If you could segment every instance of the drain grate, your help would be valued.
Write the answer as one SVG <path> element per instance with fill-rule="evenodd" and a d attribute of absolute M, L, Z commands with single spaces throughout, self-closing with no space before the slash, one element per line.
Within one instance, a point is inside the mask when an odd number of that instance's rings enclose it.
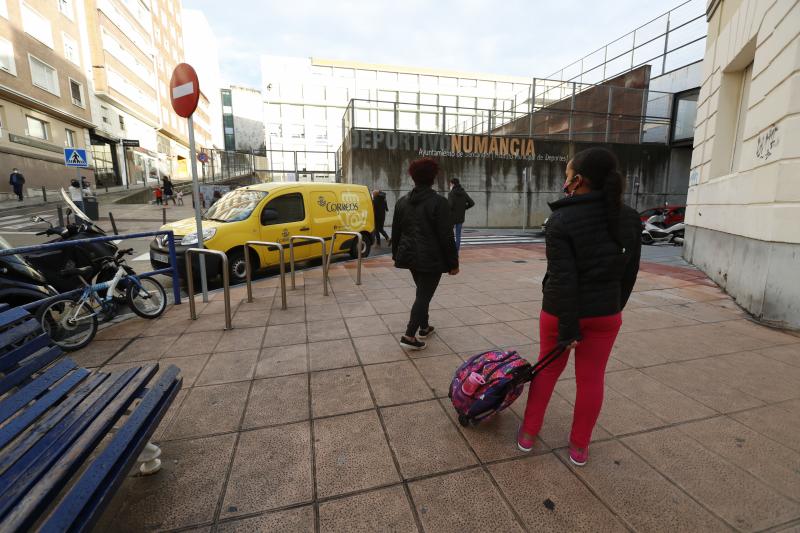
<path fill-rule="evenodd" d="M 529 261 L 525 260 L 512 260 L 513 263 L 526 263 Z"/>

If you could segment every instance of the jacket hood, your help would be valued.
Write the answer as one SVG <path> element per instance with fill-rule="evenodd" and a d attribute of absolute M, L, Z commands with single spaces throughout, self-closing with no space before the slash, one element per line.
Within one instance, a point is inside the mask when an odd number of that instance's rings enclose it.
<path fill-rule="evenodd" d="M 454 185 L 451 191 L 454 194 L 460 195 L 464 195 L 467 193 L 466 192 L 462 185 L 458 184 L 460 185 Z"/>
<path fill-rule="evenodd" d="M 409 194 L 409 201 L 413 206 L 422 202 L 426 199 L 432 196 L 437 194 L 433 189 L 429 187 L 419 188 L 415 187 Z"/>
<path fill-rule="evenodd" d="M 380 191 L 375 196 L 378 198 L 386 199 L 386 194 L 384 191 Z"/>
<path fill-rule="evenodd" d="M 549 203 L 548 204 L 552 211 L 554 211 L 567 206 L 598 201 L 602 201 L 606 198 L 602 191 L 591 191 L 591 192 L 577 196 L 565 197 Z"/>

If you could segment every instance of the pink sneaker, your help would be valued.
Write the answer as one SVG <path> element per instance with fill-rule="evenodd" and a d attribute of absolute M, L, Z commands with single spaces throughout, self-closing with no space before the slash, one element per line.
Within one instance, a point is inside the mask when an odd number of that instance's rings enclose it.
<path fill-rule="evenodd" d="M 519 428 L 517 439 L 517 445 L 520 450 L 524 452 L 529 452 L 533 449 L 535 442 L 535 437 L 531 438 L 525 438 L 521 427 Z"/>
<path fill-rule="evenodd" d="M 579 447 L 574 445 L 570 442 L 569 449 L 569 456 L 572 463 L 577 466 L 583 466 L 587 463 L 589 454 L 588 452 L 588 448 Z"/>

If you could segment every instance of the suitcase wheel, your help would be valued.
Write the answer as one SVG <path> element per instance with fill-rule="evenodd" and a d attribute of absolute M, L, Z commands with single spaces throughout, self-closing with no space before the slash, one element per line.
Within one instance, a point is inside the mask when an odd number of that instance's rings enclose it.
<path fill-rule="evenodd" d="M 470 426 L 470 421 L 468 417 L 464 415 L 459 415 L 458 420 L 461 426 L 466 427 Z"/>

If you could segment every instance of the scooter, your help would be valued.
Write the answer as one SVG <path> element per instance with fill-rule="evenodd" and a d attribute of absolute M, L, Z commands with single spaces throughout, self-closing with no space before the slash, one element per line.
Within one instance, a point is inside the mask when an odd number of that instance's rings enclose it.
<path fill-rule="evenodd" d="M 19 255 L 0 256 L 0 304 L 6 304 L 15 307 L 53 296 L 58 294 L 54 287 L 50 285 L 42 274 Z M 0 237 L 0 249 L 8 249 L 12 248 L 6 240 Z"/>
<path fill-rule="evenodd" d="M 664 227 L 664 215 L 652 215 L 644 224 L 641 236 L 642 244 L 649 245 L 659 243 L 670 243 L 676 245 L 682 245 L 684 241 L 685 227 L 685 222 L 680 222 L 668 227 Z"/>
<path fill-rule="evenodd" d="M 111 241 L 83 244 L 56 250 L 45 250 L 28 254 L 25 259 L 32 265 L 60 292 L 65 292 L 83 287 L 82 283 L 73 276 L 62 276 L 62 270 L 86 267 L 92 267 L 91 277 L 93 278 L 103 267 L 100 258 L 115 257 L 118 253 L 118 247 Z M 49 227 L 37 234 L 57 237 L 47 242 L 52 243 L 86 239 L 107 235 L 104 231 L 98 226 L 74 204 L 62 188 L 62 196 L 68 207 L 67 224 L 63 226 L 56 226 L 38 216 L 31 219 L 35 223 L 47 223 Z M 101 275 L 99 280 L 104 281 L 113 277 L 113 271 L 107 276 Z M 69 223 L 69 214 L 74 215 L 74 223 Z"/>

